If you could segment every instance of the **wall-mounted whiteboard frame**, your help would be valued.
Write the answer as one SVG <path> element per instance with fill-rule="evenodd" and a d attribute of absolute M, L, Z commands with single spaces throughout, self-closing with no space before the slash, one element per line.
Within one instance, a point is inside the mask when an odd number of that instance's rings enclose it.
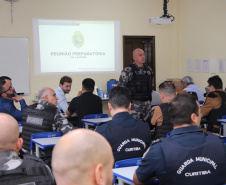
<path fill-rule="evenodd" d="M 1 63 L 0 72 L 0 76 L 9 76 L 12 80 L 13 86 L 14 86 L 17 93 L 23 93 L 24 95 L 28 95 L 30 94 L 30 90 L 29 69 L 29 53 L 28 42 L 28 38 L 24 38 L 4 37 L 0 37 L 0 57 Z"/>

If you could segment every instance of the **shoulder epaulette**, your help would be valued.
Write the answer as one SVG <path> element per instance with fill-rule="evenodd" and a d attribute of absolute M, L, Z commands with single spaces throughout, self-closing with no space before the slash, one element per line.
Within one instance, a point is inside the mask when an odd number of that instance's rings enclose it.
<path fill-rule="evenodd" d="M 217 136 L 221 136 L 217 133 L 211 133 Z"/>
<path fill-rule="evenodd" d="M 152 145 L 153 145 L 160 142 L 162 140 L 159 139 L 155 139 L 157 140 L 153 140 L 151 144 Z"/>
<path fill-rule="evenodd" d="M 211 92 L 207 94 L 207 98 L 208 97 L 214 98 L 218 96 L 213 92 Z"/>

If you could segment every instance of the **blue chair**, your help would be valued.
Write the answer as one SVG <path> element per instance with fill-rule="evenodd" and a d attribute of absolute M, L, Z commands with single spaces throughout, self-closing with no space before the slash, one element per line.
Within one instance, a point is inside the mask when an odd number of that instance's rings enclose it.
<path fill-rule="evenodd" d="M 220 128 L 219 135 L 221 135 L 223 128 L 223 124 L 220 124 Z M 226 119 L 226 115 L 224 115 L 223 114 L 222 119 Z"/>
<path fill-rule="evenodd" d="M 39 138 L 44 138 L 57 137 L 61 137 L 63 135 L 62 132 L 56 131 L 52 131 L 54 132 L 50 132 L 36 133 L 31 135 L 30 150 L 30 151 L 32 155 L 33 147 L 34 146 L 32 140 L 32 139 Z M 44 147 L 43 149 L 45 149 Z"/>
<path fill-rule="evenodd" d="M 24 126 L 23 125 L 22 121 L 18 121 L 18 125 L 20 126 Z"/>
<path fill-rule="evenodd" d="M 201 100 L 199 101 L 198 101 L 201 107 L 204 103 L 205 102 Z"/>
<path fill-rule="evenodd" d="M 128 167 L 131 166 L 139 166 L 141 164 L 142 158 L 143 157 L 139 157 L 137 158 L 133 158 L 121 160 L 116 162 L 114 168 Z M 158 180 L 154 180 L 149 183 L 147 184 L 154 184 L 158 183 Z M 114 185 L 116 182 L 116 176 L 114 176 Z"/>
<path fill-rule="evenodd" d="M 220 136 L 220 138 L 224 140 L 224 145 L 226 145 L 226 136 Z"/>
<path fill-rule="evenodd" d="M 121 160 L 116 162 L 114 168 L 119 168 L 123 167 L 136 166 L 140 165 L 142 160 L 142 157 L 137 157 L 139 158 L 133 158 Z"/>
<path fill-rule="evenodd" d="M 84 119 L 88 119 L 101 118 L 107 118 L 110 116 L 107 114 L 89 114 L 91 115 L 86 115 L 85 114 Z M 85 128 L 84 121 L 83 123 L 83 128 Z"/>
<path fill-rule="evenodd" d="M 160 104 L 153 104 L 155 105 L 151 105 L 151 108 L 159 105 Z"/>

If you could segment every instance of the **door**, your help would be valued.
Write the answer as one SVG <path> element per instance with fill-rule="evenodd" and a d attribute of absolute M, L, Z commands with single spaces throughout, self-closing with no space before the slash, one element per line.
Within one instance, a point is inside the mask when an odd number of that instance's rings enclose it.
<path fill-rule="evenodd" d="M 154 80 L 154 90 L 156 90 L 156 84 L 155 61 L 155 37 L 153 36 L 123 36 L 123 68 L 124 68 L 133 63 L 132 53 L 134 49 L 139 48 L 144 50 L 146 59 L 146 64 L 152 68 Z"/>

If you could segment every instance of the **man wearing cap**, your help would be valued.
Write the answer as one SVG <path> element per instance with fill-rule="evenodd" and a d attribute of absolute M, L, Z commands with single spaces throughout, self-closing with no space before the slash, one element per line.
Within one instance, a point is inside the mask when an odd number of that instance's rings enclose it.
<path fill-rule="evenodd" d="M 182 80 L 183 87 L 184 87 L 183 91 L 190 92 L 194 92 L 196 93 L 198 97 L 198 101 L 203 101 L 205 100 L 204 95 L 203 97 L 204 92 L 201 88 L 195 85 L 193 80 L 191 76 L 185 76 Z"/>

